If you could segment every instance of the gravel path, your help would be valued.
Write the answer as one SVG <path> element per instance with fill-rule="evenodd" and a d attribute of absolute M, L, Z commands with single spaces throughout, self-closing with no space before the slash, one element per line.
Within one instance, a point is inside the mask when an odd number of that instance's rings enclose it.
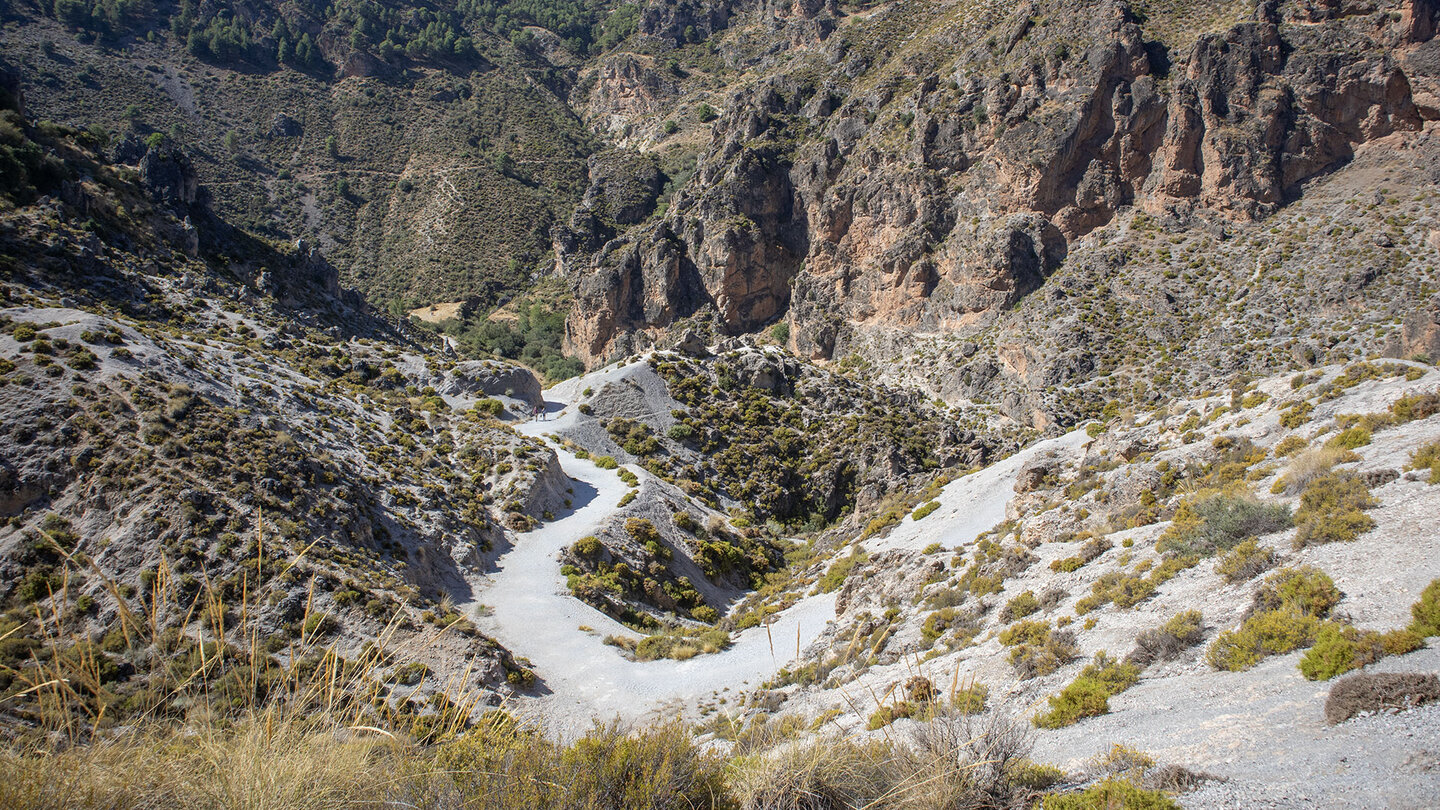
<path fill-rule="evenodd" d="M 1006 519 L 1007 506 L 1014 496 L 1014 488 L 1019 471 L 1034 457 L 1053 452 L 1068 459 L 1090 440 L 1084 430 L 1077 430 L 1057 438 L 1039 442 L 1005 459 L 957 480 L 946 486 L 938 497 L 940 508 L 918 522 L 909 514 L 885 538 L 866 542 L 866 549 L 873 553 L 894 549 L 920 550 L 937 541 L 949 549 L 968 543 Z"/>
<path fill-rule="evenodd" d="M 634 719 L 688 705 L 713 694 L 756 686 L 790 661 L 823 631 L 834 615 L 834 593 L 807 597 L 777 616 L 769 628 L 753 628 L 737 635 L 732 647 L 723 652 L 680 661 L 635 662 L 626 659 L 617 648 L 602 644 L 607 634 L 638 634 L 568 594 L 556 557 L 560 550 L 596 529 L 613 511 L 628 488 L 612 470 L 604 470 L 562 449 L 556 449 L 563 471 L 574 480 L 573 509 L 533 531 L 517 535 L 512 549 L 498 559 L 498 570 L 477 584 L 477 601 L 461 607 L 473 616 L 481 602 L 492 609 L 490 615 L 474 619 L 481 628 L 517 655 L 528 659 L 543 682 L 537 697 L 516 708 L 562 734 L 582 731 L 594 719 L 615 717 Z M 519 431 L 532 436 L 563 429 L 574 415 L 550 404 L 554 419 L 517 425 Z M 615 374 L 613 370 L 575 381 L 568 388 L 579 391 L 578 381 L 594 385 L 594 376 Z"/>

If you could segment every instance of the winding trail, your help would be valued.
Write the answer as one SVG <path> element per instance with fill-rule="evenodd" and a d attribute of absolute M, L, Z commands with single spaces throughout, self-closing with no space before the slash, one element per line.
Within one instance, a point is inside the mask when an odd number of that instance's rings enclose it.
<path fill-rule="evenodd" d="M 872 553 L 896 549 L 920 550 L 935 542 L 952 548 L 969 542 L 1007 519 L 1007 506 L 1015 495 L 1014 489 L 1020 470 L 1035 457 L 1053 453 L 1068 458 L 1080 453 L 1090 438 L 1084 430 L 1076 430 L 1062 436 L 1037 442 L 1004 459 L 956 480 L 945 486 L 936 499 L 940 505 L 932 514 L 917 521 L 909 514 L 883 539 L 867 541 L 864 546 Z"/>
<path fill-rule="evenodd" d="M 522 711 L 563 734 L 581 731 L 595 718 L 637 719 L 661 711 L 672 711 L 716 693 L 753 687 L 796 658 L 798 651 L 818 637 L 834 615 L 835 594 L 808 596 L 777 616 L 768 627 L 753 628 L 736 635 L 732 648 L 682 661 L 637 662 L 626 659 L 617 648 L 603 644 L 605 634 L 639 634 L 568 594 L 557 557 L 562 549 L 590 533 L 618 509 L 618 502 L 629 489 L 615 474 L 556 447 L 562 470 L 571 478 L 574 491 L 571 510 L 532 531 L 516 535 L 513 547 L 497 560 L 498 570 L 476 584 L 476 601 L 461 606 L 482 628 L 518 656 L 528 659 L 543 684 Z M 556 420 L 518 424 L 517 431 L 536 437 L 575 417 L 563 412 Z M 477 616 L 480 602 L 492 608 L 488 616 Z"/>

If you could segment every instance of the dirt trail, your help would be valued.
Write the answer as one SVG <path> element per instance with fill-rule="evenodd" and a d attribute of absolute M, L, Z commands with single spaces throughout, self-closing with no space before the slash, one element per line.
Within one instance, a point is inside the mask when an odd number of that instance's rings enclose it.
<path fill-rule="evenodd" d="M 490 615 L 476 618 L 478 625 L 517 655 L 528 659 L 543 682 L 538 698 L 518 708 L 564 734 L 582 730 L 595 718 L 639 718 L 678 704 L 690 704 L 713 693 L 754 687 L 790 661 L 823 631 L 834 615 L 834 594 L 810 596 L 778 615 L 770 626 L 751 629 L 737 635 L 731 649 L 682 661 L 628 661 L 617 648 L 603 644 L 605 634 L 639 635 L 568 594 L 557 557 L 560 550 L 595 530 L 613 511 L 628 488 L 612 470 L 604 470 L 557 447 L 562 470 L 574 481 L 573 509 L 533 531 L 517 535 L 512 549 L 498 559 L 498 570 L 476 585 L 477 601 L 461 607 L 474 617 L 480 603 L 491 607 Z M 562 426 L 574 413 L 563 413 L 556 419 L 517 425 L 519 432 L 537 436 Z"/>

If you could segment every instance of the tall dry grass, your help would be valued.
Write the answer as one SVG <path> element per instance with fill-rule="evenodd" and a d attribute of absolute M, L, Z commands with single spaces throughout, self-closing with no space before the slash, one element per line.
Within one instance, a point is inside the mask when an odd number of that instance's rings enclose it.
<path fill-rule="evenodd" d="M 1272 488 L 1272 493 L 1290 496 L 1298 495 L 1313 481 L 1329 473 L 1335 465 L 1356 460 L 1357 456 L 1345 447 L 1327 446 L 1306 451 L 1293 459 Z"/>
<path fill-rule="evenodd" d="M 909 738 L 868 741 L 832 736 L 797 743 L 791 734 L 760 735 L 731 751 L 697 742 L 695 728 L 677 719 L 634 728 L 602 723 L 569 744 L 558 741 L 498 710 L 485 709 L 468 672 L 445 684 L 425 714 L 396 710 L 412 695 L 385 687 L 384 672 L 411 652 L 397 643 L 395 621 L 349 660 L 313 630 L 313 589 L 296 639 L 271 654 L 259 608 L 305 551 L 284 560 L 259 561 L 236 602 L 227 605 L 207 583 L 188 600 L 169 566 L 161 565 L 140 600 L 126 600 L 119 587 L 78 553 L 67 553 L 68 569 L 59 591 L 37 605 L 29 631 L 42 637 L 49 650 L 12 672 L 8 712 L 31 720 L 31 727 L 0 742 L 0 807 L 16 810 L 163 810 L 197 808 L 228 810 L 353 808 L 650 810 L 828 808 L 1021 807 L 1037 795 L 1021 775 L 1029 748 L 1028 726 L 998 712 L 976 717 L 941 712 L 933 721 L 913 727 Z M 114 623 L 144 689 L 122 693 L 107 670 L 113 663 L 66 611 L 69 584 L 81 570 L 102 580 L 117 604 Z M 444 634 L 439 630 L 414 644 L 432 643 Z"/>

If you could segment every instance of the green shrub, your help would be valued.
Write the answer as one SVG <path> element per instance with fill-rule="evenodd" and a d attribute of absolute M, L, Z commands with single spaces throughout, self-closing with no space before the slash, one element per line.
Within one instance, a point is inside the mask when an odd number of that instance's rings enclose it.
<path fill-rule="evenodd" d="M 975 612 L 961 611 L 954 607 L 944 607 L 929 614 L 922 626 L 922 637 L 925 648 L 929 648 L 945 633 L 955 630 L 959 641 L 966 644 L 979 633 L 978 617 Z"/>
<path fill-rule="evenodd" d="M 1291 527 L 1290 508 L 1282 504 L 1263 504 L 1252 496 L 1231 490 L 1204 490 L 1181 501 L 1171 524 L 1157 542 L 1157 549 L 1168 555 L 1207 557 L 1234 547 L 1247 538 L 1279 531 Z"/>
<path fill-rule="evenodd" d="M 1195 566 L 1199 559 L 1194 556 L 1174 556 L 1165 558 L 1148 576 L 1118 572 L 1109 572 L 1103 575 L 1092 584 L 1092 594 L 1078 601 L 1076 607 L 1077 615 L 1083 615 L 1112 601 L 1120 608 L 1130 608 L 1150 597 L 1163 584 L 1176 576 L 1179 572 Z"/>
<path fill-rule="evenodd" d="M 1405 654 L 1423 646 L 1423 640 L 1408 630 L 1399 630 L 1388 633 L 1357 629 L 1352 626 L 1333 621 L 1324 623 L 1319 630 L 1314 644 L 1298 664 L 1300 671 L 1308 680 L 1328 680 L 1343 673 L 1371 664 L 1387 655 Z"/>
<path fill-rule="evenodd" d="M 1351 450 L 1370 444 L 1372 439 L 1371 431 L 1362 425 L 1357 425 L 1340 432 L 1325 443 L 1325 447 L 1336 447 Z"/>
<path fill-rule="evenodd" d="M 1026 679 L 1050 674 L 1075 659 L 1078 652 L 1073 632 L 1066 630 L 1051 630 L 1048 621 L 1020 621 L 1000 633 L 1001 644 L 1012 647 L 1008 660 L 1021 678 Z"/>
<path fill-rule="evenodd" d="M 473 407 L 473 410 L 480 415 L 490 417 L 497 417 L 504 409 L 503 403 L 499 400 L 492 398 L 478 400 Z"/>
<path fill-rule="evenodd" d="M 1350 542 L 1375 526 L 1375 521 L 1362 511 L 1378 505 L 1378 501 L 1372 496 L 1363 480 L 1351 473 L 1332 473 L 1313 480 L 1305 489 L 1295 516 L 1297 531 L 1294 543 L 1296 548 L 1332 542 Z"/>
<path fill-rule="evenodd" d="M 602 545 L 598 538 L 592 535 L 583 537 L 576 541 L 572 546 L 572 550 L 576 555 L 586 558 L 592 558 L 598 556 L 602 550 Z"/>
<path fill-rule="evenodd" d="M 628 535 L 638 543 L 643 544 L 660 541 L 661 536 L 658 530 L 650 520 L 643 518 L 629 518 L 625 521 L 624 528 Z"/>
<path fill-rule="evenodd" d="M 1215 566 L 1216 571 L 1232 584 L 1248 580 L 1273 567 L 1278 562 L 1275 550 L 1267 546 L 1261 546 L 1255 538 L 1250 538 L 1231 549 Z"/>
<path fill-rule="evenodd" d="M 331 616 L 324 613 L 314 612 L 306 617 L 302 627 L 305 638 L 327 635 L 339 629 L 339 623 Z"/>
<path fill-rule="evenodd" d="M 819 582 L 818 587 L 822 593 L 829 593 L 835 591 L 841 586 L 853 567 L 867 558 L 865 554 L 855 550 L 849 556 L 836 559 L 831 565 Z"/>
<path fill-rule="evenodd" d="M 1296 568 L 1283 569 L 1267 578 L 1255 595 L 1251 612 L 1271 610 L 1288 610 L 1302 614 L 1325 618 L 1338 603 L 1342 595 L 1330 577 L 1318 568 L 1309 565 Z"/>
<path fill-rule="evenodd" d="M 1273 455 L 1278 458 L 1291 456 L 1303 450 L 1308 446 L 1308 442 L 1303 438 L 1297 435 L 1289 435 L 1280 441 L 1275 447 L 1273 451 Z"/>
<path fill-rule="evenodd" d="M 637 498 L 638 494 L 634 491 L 629 491 L 625 493 L 617 504 L 617 508 L 622 508 L 629 505 L 631 503 Z"/>
<path fill-rule="evenodd" d="M 713 628 L 682 628 L 659 634 L 648 636 L 637 643 L 634 650 L 635 657 L 643 662 L 663 658 L 669 658 L 677 660 L 686 660 L 700 654 L 713 654 L 728 648 L 731 644 L 731 637 L 726 631 Z"/>
<path fill-rule="evenodd" d="M 1415 651 L 1425 646 L 1425 638 L 1409 629 L 1398 629 L 1382 634 L 1382 642 L 1386 655 L 1400 655 Z"/>
<path fill-rule="evenodd" d="M 1413 452 L 1408 468 L 1415 470 L 1429 470 L 1428 482 L 1433 485 L 1440 482 L 1440 440 L 1422 446 Z"/>
<path fill-rule="evenodd" d="M 956 712 L 963 715 L 970 715 L 979 714 L 985 712 L 989 692 L 988 688 L 984 683 L 974 682 L 968 686 L 954 690 L 950 703 L 951 709 Z"/>
<path fill-rule="evenodd" d="M 1025 789 L 1038 792 L 1049 788 L 1063 780 L 1067 776 L 1064 771 L 1056 767 L 1024 759 L 1017 763 L 1013 762 L 1007 767 L 1007 774 L 1013 783 Z"/>
<path fill-rule="evenodd" d="M 1389 409 L 1397 421 L 1404 422 L 1427 418 L 1440 412 L 1440 393 L 1431 392 L 1404 396 L 1396 400 Z"/>
<path fill-rule="evenodd" d="M 1282 654 L 1308 646 L 1314 642 L 1320 623 L 1315 617 L 1298 614 L 1287 610 L 1273 610 L 1256 614 L 1245 620 L 1237 630 L 1222 632 L 1207 650 L 1207 660 L 1217 670 L 1238 671 L 1247 670 L 1269 655 Z"/>
<path fill-rule="evenodd" d="M 1140 666 L 1125 662 L 1117 662 L 1102 651 L 1096 654 L 1093 663 L 1089 665 L 1059 694 L 1049 698 L 1049 711 L 1035 716 L 1033 723 L 1040 728 L 1055 729 L 1071 725 L 1086 717 L 1103 715 L 1109 711 L 1108 698 L 1125 690 L 1138 681 Z"/>
<path fill-rule="evenodd" d="M 1010 622 L 1033 614 L 1040 609 L 1040 604 L 1033 591 L 1027 590 L 1008 601 L 1000 615 L 1000 621 L 1005 622 Z"/>
<path fill-rule="evenodd" d="M 1163 791 L 1142 789 L 1126 779 L 1111 778 L 1082 791 L 1062 794 L 1052 794 L 1045 796 L 1042 804 L 1043 810 L 1180 810 L 1181 806 L 1172 800 Z"/>
<path fill-rule="evenodd" d="M 1113 543 L 1104 537 L 1096 537 L 1087 541 L 1082 547 L 1078 554 L 1070 557 L 1053 561 L 1050 565 L 1051 570 L 1058 572 L 1068 573 L 1076 570 L 1101 556 L 1113 547 Z"/>
<path fill-rule="evenodd" d="M 1207 659 L 1215 669 L 1234 671 L 1249 669 L 1266 656 L 1286 653 L 1313 645 L 1323 620 L 1342 597 L 1331 579 L 1319 569 L 1307 566 L 1296 569 L 1286 569 L 1269 576 L 1256 593 L 1250 615 L 1237 629 L 1221 633 L 1207 651 Z"/>
<path fill-rule="evenodd" d="M 1031 643 L 1042 643 L 1051 631 L 1048 621 L 1027 621 L 1016 622 L 1004 630 L 998 636 L 1001 645 L 1014 646 Z"/>
<path fill-rule="evenodd" d="M 1325 622 L 1319 629 L 1314 643 L 1298 664 L 1299 671 L 1309 680 L 1326 680 L 1379 659 L 1385 653 L 1380 633 L 1372 631 L 1360 631 L 1353 627 L 1336 622 Z"/>
<path fill-rule="evenodd" d="M 1423 591 L 1420 598 L 1411 608 L 1413 621 L 1409 627 L 1410 631 L 1421 637 L 1440 636 L 1440 579 L 1435 579 Z"/>
<path fill-rule="evenodd" d="M 933 500 L 916 508 L 912 514 L 912 519 L 918 521 L 930 515 L 940 507 L 940 503 Z"/>
<path fill-rule="evenodd" d="M 592 462 L 598 467 L 602 469 L 616 469 L 619 465 L 614 456 L 605 455 L 592 457 Z"/>
<path fill-rule="evenodd" d="M 1295 429 L 1306 423 L 1315 406 L 1306 400 L 1292 406 L 1283 413 L 1280 418 L 1280 424 L 1288 429 Z"/>

